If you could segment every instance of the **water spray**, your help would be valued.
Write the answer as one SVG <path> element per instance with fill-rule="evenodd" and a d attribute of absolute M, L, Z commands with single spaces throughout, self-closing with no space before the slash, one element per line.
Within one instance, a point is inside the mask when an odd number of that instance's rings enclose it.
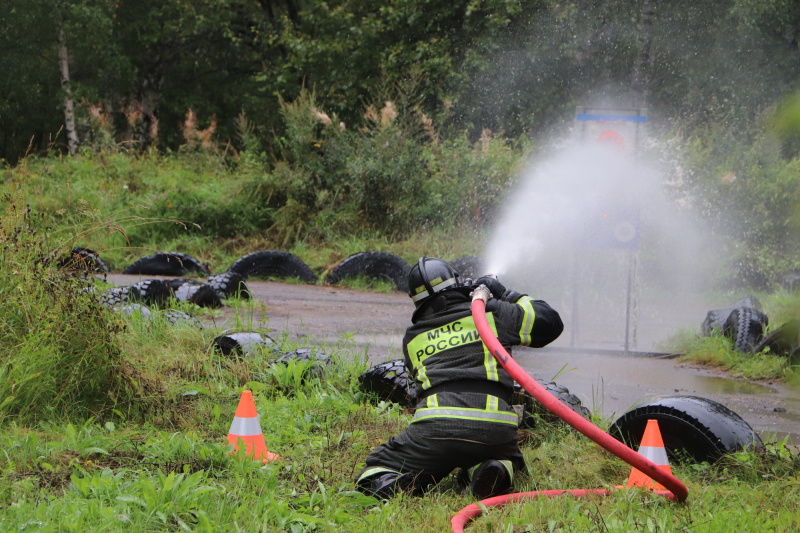
<path fill-rule="evenodd" d="M 494 335 L 486 319 L 485 306 L 492 294 L 484 284 L 474 290 L 471 307 L 473 318 L 479 334 L 486 347 L 509 374 L 529 393 L 546 408 L 578 431 L 586 436 L 606 450 L 661 484 L 669 490 L 654 492 L 676 501 L 684 501 L 688 496 L 688 491 L 685 485 L 673 475 L 613 437 L 563 404 L 545 389 L 516 363 Z M 493 507 L 540 497 L 551 497 L 568 494 L 577 497 L 593 494 L 609 495 L 611 491 L 607 489 L 574 489 L 525 492 L 509 494 L 486 499 L 461 509 L 451 520 L 453 533 L 463 533 L 465 525 L 474 518 L 480 515 L 484 507 Z"/>

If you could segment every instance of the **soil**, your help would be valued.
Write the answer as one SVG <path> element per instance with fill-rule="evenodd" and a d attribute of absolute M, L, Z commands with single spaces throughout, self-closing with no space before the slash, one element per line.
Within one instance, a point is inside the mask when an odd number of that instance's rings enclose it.
<path fill-rule="evenodd" d="M 767 443 L 787 435 L 793 445 L 800 445 L 800 390 L 776 382 L 756 383 L 737 381 L 720 372 L 707 368 L 679 363 L 672 359 L 654 356 L 650 353 L 623 353 L 599 350 L 573 349 L 562 345 L 541 349 L 515 348 L 514 357 L 534 377 L 556 381 L 580 397 L 584 405 L 612 421 L 633 407 L 656 397 L 690 394 L 705 397 L 722 403 L 744 418 Z M 381 293 L 353 290 L 340 287 L 248 280 L 247 285 L 258 305 L 250 316 L 242 316 L 243 311 L 228 307 L 222 308 L 220 316 L 201 318 L 214 327 L 262 331 L 277 339 L 283 334 L 308 346 L 333 347 L 342 342 L 351 343 L 372 363 L 402 358 L 401 340 L 414 306 L 407 296 L 401 292 Z M 129 285 L 146 278 L 141 276 L 109 275 L 109 280 L 117 285 Z"/>

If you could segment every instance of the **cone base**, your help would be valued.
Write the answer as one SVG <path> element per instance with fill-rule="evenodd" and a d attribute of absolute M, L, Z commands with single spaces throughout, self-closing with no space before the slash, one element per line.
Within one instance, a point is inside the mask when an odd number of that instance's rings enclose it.
<path fill-rule="evenodd" d="M 633 468 L 625 487 L 630 488 L 635 486 L 650 490 L 667 490 L 664 486 L 654 480 L 637 469 Z M 664 466 L 659 465 L 659 468 L 668 472 L 671 474 L 671 469 L 668 467 L 664 468 Z"/>
<path fill-rule="evenodd" d="M 268 450 L 264 440 L 263 435 L 251 436 L 243 436 L 228 434 L 227 438 L 229 443 L 233 445 L 235 449 L 229 455 L 235 454 L 239 451 L 240 442 L 244 444 L 245 448 L 245 456 L 253 460 L 261 460 L 265 464 L 281 457 L 277 454 L 273 453 Z"/>

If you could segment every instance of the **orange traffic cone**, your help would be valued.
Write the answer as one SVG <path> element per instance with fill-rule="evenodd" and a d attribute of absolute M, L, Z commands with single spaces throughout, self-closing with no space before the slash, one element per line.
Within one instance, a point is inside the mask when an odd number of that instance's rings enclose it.
<path fill-rule="evenodd" d="M 657 420 L 651 418 L 647 423 L 644 434 L 637 452 L 642 455 L 654 463 L 660 468 L 672 474 Z M 666 490 L 665 487 L 637 469 L 633 467 L 625 488 L 636 486 L 651 490 Z"/>
<path fill-rule="evenodd" d="M 239 442 L 243 441 L 246 448 L 246 456 L 256 460 L 263 459 L 263 464 L 279 458 L 279 455 L 272 453 L 268 451 L 260 425 L 251 390 L 243 391 L 227 436 L 228 442 L 234 446 L 234 454 L 239 448 Z"/>

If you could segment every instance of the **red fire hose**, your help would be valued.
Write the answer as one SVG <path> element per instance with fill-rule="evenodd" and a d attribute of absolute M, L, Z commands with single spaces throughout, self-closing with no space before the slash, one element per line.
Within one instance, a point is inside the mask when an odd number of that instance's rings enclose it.
<path fill-rule="evenodd" d="M 585 419 L 559 401 L 518 365 L 497 339 L 489 326 L 485 313 L 486 303 L 491 296 L 489 291 L 484 285 L 474 291 L 472 303 L 472 315 L 481 338 L 488 349 L 506 371 L 528 392 L 545 407 L 574 428 L 608 451 L 670 490 L 655 492 L 677 501 L 684 501 L 689 494 L 685 485 L 671 474 Z M 480 502 L 485 507 L 501 506 L 510 503 L 533 499 L 568 494 L 578 497 L 590 494 L 609 494 L 609 489 L 577 489 L 573 490 L 553 490 L 516 493 L 489 498 Z M 451 520 L 453 533 L 463 533 L 465 524 L 482 513 L 481 507 L 477 504 L 471 504 L 455 514 Z"/>

